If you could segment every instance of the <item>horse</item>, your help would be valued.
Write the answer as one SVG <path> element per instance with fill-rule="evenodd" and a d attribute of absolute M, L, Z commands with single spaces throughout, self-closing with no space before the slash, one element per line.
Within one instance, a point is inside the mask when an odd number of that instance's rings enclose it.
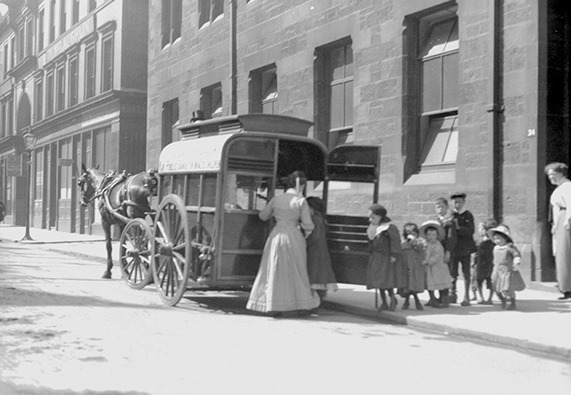
<path fill-rule="evenodd" d="M 113 265 L 112 254 L 112 244 L 111 225 L 117 225 L 120 229 L 121 233 L 129 220 L 136 218 L 143 218 L 152 211 L 149 204 L 149 197 L 156 194 L 158 182 L 155 170 L 151 169 L 134 175 L 112 171 L 104 172 L 94 168 L 87 169 L 82 163 L 82 174 L 77 181 L 81 192 L 81 205 L 86 206 L 97 199 L 97 207 L 101 215 L 102 227 L 105 235 L 107 255 L 107 266 L 102 276 L 105 279 L 110 279 Z"/>

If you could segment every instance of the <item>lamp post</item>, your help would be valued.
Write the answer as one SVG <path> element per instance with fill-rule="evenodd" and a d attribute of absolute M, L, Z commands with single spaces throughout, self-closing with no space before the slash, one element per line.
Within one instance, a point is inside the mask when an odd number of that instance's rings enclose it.
<path fill-rule="evenodd" d="M 30 220 L 31 212 L 30 208 L 31 204 L 31 171 L 32 153 L 35 147 L 37 141 L 37 137 L 30 131 L 24 135 L 23 138 L 25 146 L 25 151 L 27 156 L 27 160 L 26 164 L 27 168 L 27 186 L 26 213 L 26 228 L 24 238 L 23 236 L 22 241 L 27 240 L 33 240 L 30 235 Z"/>

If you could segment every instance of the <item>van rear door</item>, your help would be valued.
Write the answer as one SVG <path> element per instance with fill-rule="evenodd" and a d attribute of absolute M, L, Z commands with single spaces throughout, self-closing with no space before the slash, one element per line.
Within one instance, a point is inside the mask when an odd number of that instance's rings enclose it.
<path fill-rule="evenodd" d="M 378 190 L 381 146 L 345 145 L 337 147 L 330 152 L 328 159 L 327 178 L 324 186 L 325 192 L 325 199 L 328 203 L 327 209 L 329 249 L 336 278 L 339 283 L 359 284 L 364 285 L 366 281 L 366 271 L 369 255 L 368 241 L 366 231 L 368 224 L 368 206 L 378 201 Z"/>

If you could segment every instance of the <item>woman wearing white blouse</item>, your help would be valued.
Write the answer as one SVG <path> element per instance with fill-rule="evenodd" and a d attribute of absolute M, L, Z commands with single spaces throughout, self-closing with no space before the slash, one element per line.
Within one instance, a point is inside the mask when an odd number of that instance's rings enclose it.
<path fill-rule="evenodd" d="M 568 168 L 567 164 L 555 162 L 548 164 L 545 168 L 545 172 L 549 180 L 556 188 L 551 195 L 550 199 L 552 218 L 552 238 L 553 254 L 555 258 L 558 287 L 563 296 L 558 299 L 571 299 L 571 181 L 567 178 Z"/>

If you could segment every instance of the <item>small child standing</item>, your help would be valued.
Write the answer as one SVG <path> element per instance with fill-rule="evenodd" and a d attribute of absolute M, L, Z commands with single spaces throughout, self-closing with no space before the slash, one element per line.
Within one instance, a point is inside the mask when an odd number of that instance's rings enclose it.
<path fill-rule="evenodd" d="M 521 255 L 518 249 L 514 245 L 511 237 L 509 228 L 505 225 L 500 225 L 489 230 L 488 235 L 496 244 L 493 251 L 493 261 L 494 265 L 492 275 L 492 284 L 495 292 L 501 300 L 502 309 L 512 310 L 516 310 L 516 299 L 515 292 L 525 289 L 525 284 L 519 271 L 519 267 L 521 260 Z M 507 299 L 510 298 L 510 305 L 507 307 Z"/>
<path fill-rule="evenodd" d="M 306 240 L 307 250 L 307 267 L 309 280 L 311 288 L 317 292 L 322 300 L 328 291 L 335 291 L 339 288 L 333 270 L 327 242 L 326 206 L 322 199 L 315 197 L 308 197 L 306 200 L 309 206 L 312 221 L 315 227 Z"/>
<path fill-rule="evenodd" d="M 445 254 L 444 249 L 440 241 L 444 238 L 445 233 L 444 228 L 440 225 L 438 221 L 430 220 L 423 223 L 420 230 L 421 237 L 425 238 L 427 242 L 426 253 L 423 263 L 426 267 L 426 287 L 429 292 L 430 300 L 429 305 L 436 308 L 449 306 L 448 291 L 451 285 L 451 277 L 448 267 L 444 262 L 444 258 Z M 434 293 L 437 289 L 441 295 L 441 303 L 438 303 Z"/>
<path fill-rule="evenodd" d="M 478 227 L 478 233 L 482 239 L 477 247 L 477 251 L 475 254 L 475 265 L 476 283 L 478 295 L 478 304 L 491 305 L 494 291 L 492 285 L 491 278 L 494 266 L 493 261 L 494 242 L 489 238 L 488 233 L 489 230 L 497 226 L 497 221 L 491 217 L 485 221 L 480 223 Z M 487 299 L 484 299 L 482 288 L 484 281 L 489 292 Z"/>
<path fill-rule="evenodd" d="M 416 310 L 424 310 L 424 309 L 418 297 L 418 293 L 424 292 L 426 288 L 425 283 L 426 272 L 423 263 L 425 257 L 426 241 L 419 237 L 420 233 L 418 226 L 413 223 L 406 223 L 403 228 L 403 234 L 404 240 L 401 244 L 401 252 L 402 262 L 407 272 L 407 286 L 402 290 L 401 294 L 405 299 L 402 309 L 405 310 L 409 308 L 409 299 L 411 295 L 414 299 Z"/>

